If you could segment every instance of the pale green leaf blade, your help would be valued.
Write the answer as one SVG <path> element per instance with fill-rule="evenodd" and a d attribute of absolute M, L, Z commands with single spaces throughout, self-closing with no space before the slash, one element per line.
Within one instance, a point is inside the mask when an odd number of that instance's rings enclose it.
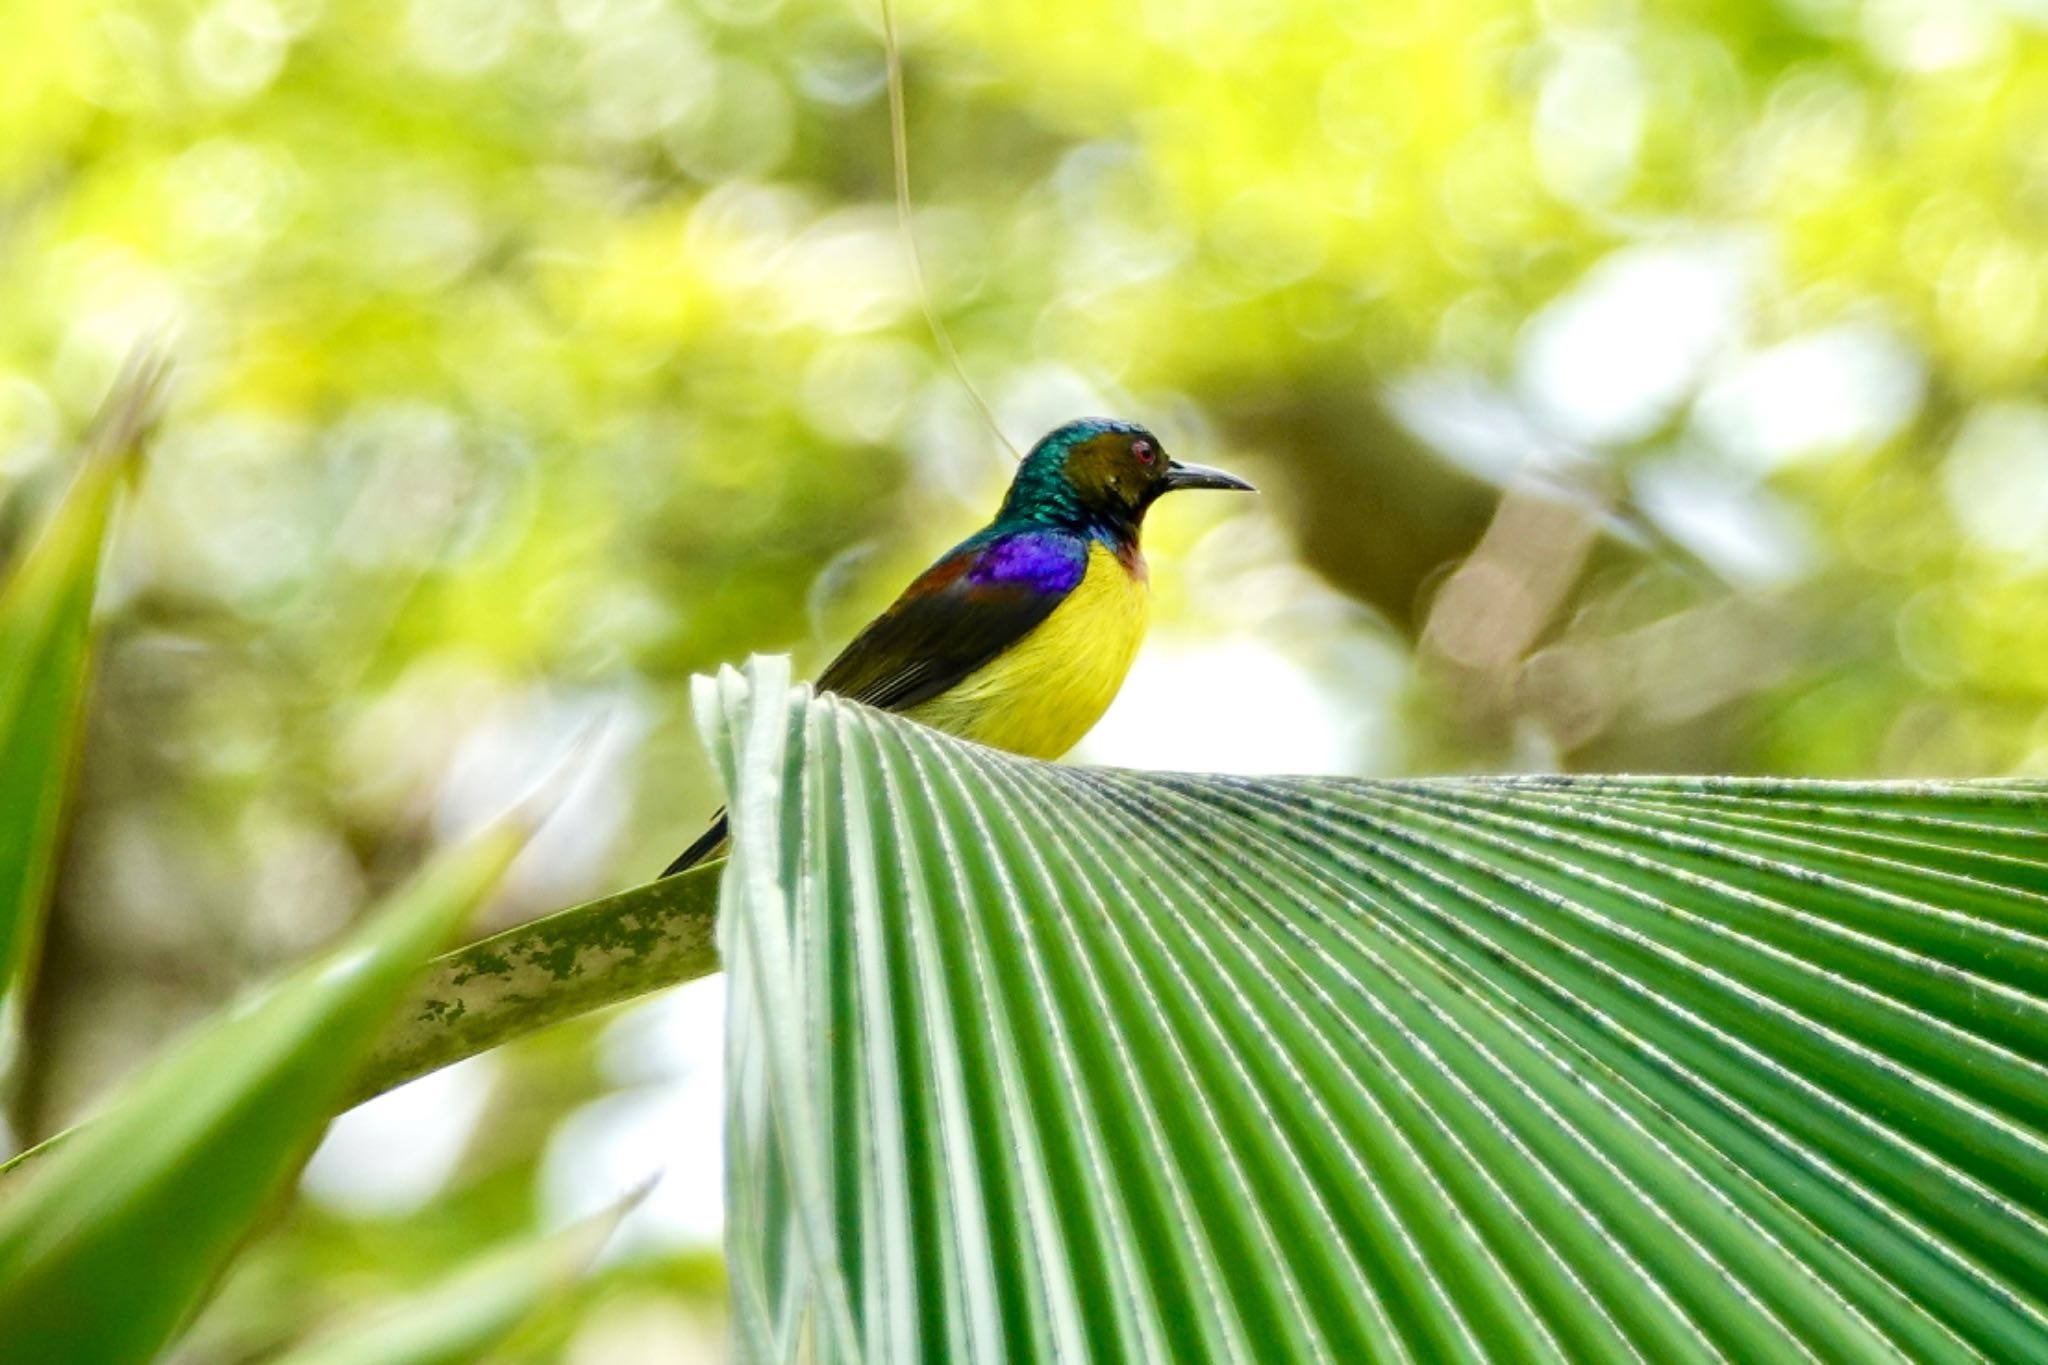
<path fill-rule="evenodd" d="M 48 893 L 83 713 L 91 648 L 91 619 L 106 528 L 121 480 L 151 418 L 163 372 L 160 358 L 144 353 L 132 363 L 101 416 L 83 462 L 47 524 L 0 584 L 0 810 L 8 813 L 0 822 L 0 999 L 15 991 L 36 949 L 41 912 Z"/>
<path fill-rule="evenodd" d="M 261 1213 L 307 1156 L 362 1056 L 426 959 L 498 878 L 518 845 L 517 834 L 502 828 L 441 856 L 336 949 L 179 1042 L 118 1093 L 108 1109 L 0 1189 L 0 1340 L 24 1360 L 149 1360 L 173 1332 Z"/>
<path fill-rule="evenodd" d="M 549 1237 L 521 1242 L 487 1255 L 398 1306 L 359 1325 L 338 1329 L 279 1357 L 272 1365 L 463 1365 L 481 1359 L 587 1270 L 616 1228 L 623 1210 L 586 1220 Z"/>
<path fill-rule="evenodd" d="M 0 824 L 0 995 L 12 987 L 34 942 L 34 926 L 46 895 L 69 781 L 87 674 L 90 617 L 102 534 L 115 483 L 112 465 L 96 464 L 81 472 L 52 523 L 0 591 L 0 806 L 10 813 Z"/>
<path fill-rule="evenodd" d="M 735 843 L 722 928 L 732 974 L 729 1252 L 737 1313 L 751 1354 L 881 1360 L 1018 1357 L 1498 1360 L 2022 1359 L 2048 1355 L 2048 783 L 1867 784 L 1562 778 L 1391 782 L 1149 774 L 1026 763 L 845 703 L 789 690 L 784 670 L 702 686 L 699 712 L 733 797 Z"/>

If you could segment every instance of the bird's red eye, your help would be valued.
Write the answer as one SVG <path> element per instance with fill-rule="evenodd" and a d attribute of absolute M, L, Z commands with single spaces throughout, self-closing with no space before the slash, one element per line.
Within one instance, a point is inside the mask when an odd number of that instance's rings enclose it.
<path fill-rule="evenodd" d="M 1132 453 L 1140 463 L 1148 465 L 1152 464 L 1156 457 L 1156 448 L 1152 442 L 1142 438 L 1133 442 L 1131 449 Z"/>

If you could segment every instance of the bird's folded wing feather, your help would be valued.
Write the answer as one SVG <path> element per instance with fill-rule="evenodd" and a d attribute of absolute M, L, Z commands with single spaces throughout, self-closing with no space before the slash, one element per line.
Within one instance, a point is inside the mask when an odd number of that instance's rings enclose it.
<path fill-rule="evenodd" d="M 1089 565 L 1086 539 L 1066 532 L 1027 530 L 991 537 L 979 536 L 962 544 L 917 578 L 887 611 L 857 636 L 819 678 L 818 688 L 882 709 L 906 710 L 939 695 L 984 666 L 1035 629 L 1081 581 Z"/>

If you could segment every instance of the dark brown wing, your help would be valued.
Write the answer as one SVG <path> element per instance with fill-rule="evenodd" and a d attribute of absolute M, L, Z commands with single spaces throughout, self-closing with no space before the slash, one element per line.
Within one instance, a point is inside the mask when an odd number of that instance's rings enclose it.
<path fill-rule="evenodd" d="M 1033 529 L 1004 533 L 986 532 L 963 543 L 918 577 L 888 609 L 857 636 L 821 675 L 817 688 L 883 709 L 906 710 L 941 694 L 995 658 L 1041 623 L 1086 575 L 1088 556 L 1087 540 L 1070 533 Z M 662 873 L 674 875 L 724 850 L 729 825 L 722 811 L 708 830 Z"/>
<path fill-rule="evenodd" d="M 1079 583 L 1087 568 L 1087 541 L 1071 533 L 1037 530 L 975 537 L 947 555 L 917 578 L 892 606 L 860 633 L 820 676 L 817 688 L 883 709 L 906 710 L 939 695 L 998 656 L 1040 624 Z"/>

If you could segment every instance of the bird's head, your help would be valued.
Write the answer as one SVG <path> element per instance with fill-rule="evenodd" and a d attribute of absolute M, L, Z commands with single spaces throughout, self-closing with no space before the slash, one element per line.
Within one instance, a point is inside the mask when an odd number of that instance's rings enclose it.
<path fill-rule="evenodd" d="M 1091 417 L 1068 422 L 1042 437 L 1023 458 L 999 518 L 1045 520 L 1134 536 L 1147 508 L 1165 493 L 1188 487 L 1252 491 L 1253 484 L 1219 470 L 1180 462 L 1168 456 L 1158 438 L 1139 424 Z"/>

